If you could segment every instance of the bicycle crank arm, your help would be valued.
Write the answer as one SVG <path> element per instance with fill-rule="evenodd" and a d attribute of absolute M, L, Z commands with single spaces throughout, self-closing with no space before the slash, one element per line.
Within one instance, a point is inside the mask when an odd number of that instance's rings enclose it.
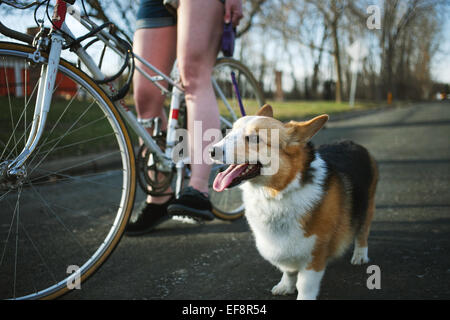
<path fill-rule="evenodd" d="M 183 184 L 184 172 L 184 162 L 181 160 L 176 163 L 176 170 L 177 176 L 176 176 L 175 195 L 176 199 L 178 199 L 182 189 Z"/>

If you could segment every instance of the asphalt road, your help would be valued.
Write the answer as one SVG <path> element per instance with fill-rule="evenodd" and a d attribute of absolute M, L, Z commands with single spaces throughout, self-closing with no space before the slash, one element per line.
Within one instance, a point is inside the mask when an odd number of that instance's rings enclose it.
<path fill-rule="evenodd" d="M 354 266 L 350 264 L 351 251 L 328 267 L 323 280 L 319 299 L 450 299 L 450 143 L 450 103 L 428 103 L 395 109 L 381 110 L 358 116 L 329 122 L 326 129 L 320 132 L 314 142 L 318 144 L 341 139 L 351 139 L 367 147 L 377 159 L 380 167 L 380 179 L 376 200 L 376 212 L 369 240 L 369 256 L 372 264 L 379 266 L 381 273 L 381 288 L 369 290 L 365 284 L 370 275 L 366 272 L 367 266 Z M 295 299 L 295 295 L 284 297 L 273 297 L 269 291 L 280 279 L 281 273 L 260 257 L 255 247 L 252 235 L 245 219 L 230 223 L 216 220 L 202 225 L 188 225 L 173 221 L 160 225 L 152 234 L 134 238 L 124 237 L 115 252 L 102 268 L 78 290 L 66 295 L 63 299 L 286 299 Z"/>

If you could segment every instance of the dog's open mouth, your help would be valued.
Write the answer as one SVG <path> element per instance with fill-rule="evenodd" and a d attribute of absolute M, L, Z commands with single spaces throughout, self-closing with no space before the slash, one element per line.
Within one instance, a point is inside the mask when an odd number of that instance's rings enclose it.
<path fill-rule="evenodd" d="M 261 174 L 261 163 L 253 164 L 243 163 L 245 164 L 233 164 L 228 167 L 225 171 L 219 173 L 216 177 L 213 184 L 213 189 L 217 192 L 221 192 L 227 188 L 230 188 L 239 185 L 243 181 L 253 178 Z"/>

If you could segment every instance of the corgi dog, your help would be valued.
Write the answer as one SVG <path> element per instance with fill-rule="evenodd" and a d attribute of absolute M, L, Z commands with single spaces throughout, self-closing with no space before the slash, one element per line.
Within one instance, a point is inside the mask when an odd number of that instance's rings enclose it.
<path fill-rule="evenodd" d="M 272 290 L 273 295 L 286 295 L 298 292 L 297 299 L 316 299 L 319 293 L 321 280 L 327 265 L 331 260 L 342 255 L 349 246 L 354 242 L 354 249 L 351 263 L 357 265 L 368 262 L 368 236 L 375 208 L 374 198 L 378 179 L 377 165 L 374 159 L 364 147 L 349 141 L 325 145 L 315 148 L 310 140 L 324 125 L 328 119 L 328 115 L 322 115 L 308 121 L 283 123 L 273 118 L 273 111 L 271 105 L 265 105 L 253 116 L 245 116 L 235 122 L 231 131 L 211 149 L 211 156 L 215 162 L 231 164 L 228 168 L 216 176 L 213 187 L 217 192 L 240 185 L 245 206 L 245 214 L 260 254 L 283 273 L 281 280 Z M 247 157 L 256 144 L 257 150 L 264 146 L 272 149 L 271 158 L 278 161 L 278 170 L 270 174 L 262 174 L 267 165 L 257 160 L 250 164 Z M 278 134 L 259 135 L 263 130 Z"/>

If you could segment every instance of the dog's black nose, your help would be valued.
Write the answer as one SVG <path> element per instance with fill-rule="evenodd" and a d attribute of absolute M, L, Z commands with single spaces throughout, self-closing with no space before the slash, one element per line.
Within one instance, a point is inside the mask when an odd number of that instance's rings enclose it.
<path fill-rule="evenodd" d="M 215 152 L 215 148 L 213 148 L 209 150 L 210 156 L 212 158 L 214 158 L 216 153 Z"/>

